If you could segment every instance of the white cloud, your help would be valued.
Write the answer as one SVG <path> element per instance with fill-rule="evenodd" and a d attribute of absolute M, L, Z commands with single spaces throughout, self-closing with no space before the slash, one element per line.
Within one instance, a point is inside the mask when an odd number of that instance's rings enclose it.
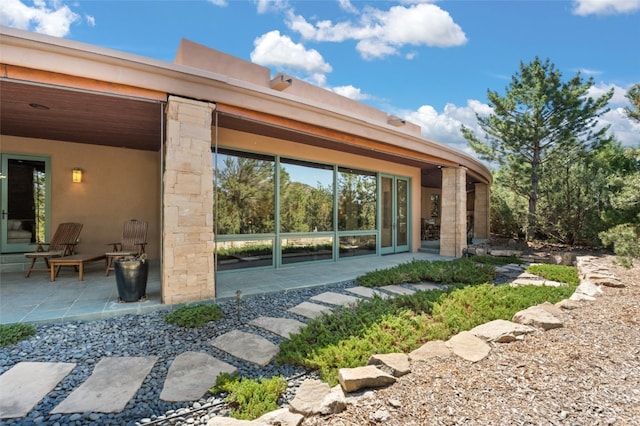
<path fill-rule="evenodd" d="M 608 15 L 632 13 L 640 10 L 640 0 L 574 0 L 573 3 L 574 6 L 573 11 L 574 14 L 583 16 L 590 15 Z"/>
<path fill-rule="evenodd" d="M 35 32 L 58 37 L 63 37 L 69 34 L 71 25 L 81 19 L 79 15 L 74 12 L 66 5 L 58 1 L 34 0 L 30 6 L 18 0 L 4 0 L 0 2 L 0 24 L 6 26 Z"/>
<path fill-rule="evenodd" d="M 277 68 L 281 71 L 291 69 L 299 70 L 313 77 L 316 82 L 318 78 L 323 79 L 323 74 L 331 72 L 333 68 L 323 58 L 319 52 L 313 49 L 306 49 L 303 44 L 295 43 L 287 35 L 282 35 L 277 30 L 266 33 L 254 40 L 254 49 L 250 55 L 252 62 L 266 66 L 272 66 Z"/>
<path fill-rule="evenodd" d="M 209 3 L 211 3 L 216 6 L 222 7 L 226 7 L 228 4 L 226 0 L 208 0 Z"/>
<path fill-rule="evenodd" d="M 338 0 L 339 5 L 341 9 L 347 12 L 352 13 L 357 13 L 357 8 L 352 4 L 350 0 Z"/>
<path fill-rule="evenodd" d="M 288 0 L 253 0 L 256 5 L 258 14 L 263 14 L 273 10 L 274 11 L 285 10 L 288 6 Z"/>
<path fill-rule="evenodd" d="M 372 98 L 371 96 L 362 92 L 360 88 L 357 88 L 351 85 L 344 86 L 338 86 L 331 89 L 334 92 L 338 94 L 354 100 L 359 101 L 367 100 Z"/>
<path fill-rule="evenodd" d="M 308 22 L 305 18 L 290 11 L 287 17 L 287 25 L 291 30 L 299 32 L 303 38 L 316 41 L 333 42 L 341 42 L 347 40 L 357 40 L 356 48 L 365 59 L 380 58 L 391 55 L 398 54 L 400 49 L 405 45 L 443 47 L 449 47 L 463 45 L 467 41 L 466 37 L 460 26 L 454 22 L 449 13 L 432 4 L 422 3 L 405 6 L 395 6 L 386 11 L 369 7 L 364 9 L 358 22 L 346 22 L 334 23 L 328 20 L 318 21 L 314 24 Z"/>

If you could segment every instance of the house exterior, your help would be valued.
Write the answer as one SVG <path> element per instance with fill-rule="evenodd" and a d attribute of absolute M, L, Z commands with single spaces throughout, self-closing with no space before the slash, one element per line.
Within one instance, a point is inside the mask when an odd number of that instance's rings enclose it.
<path fill-rule="evenodd" d="M 473 157 L 422 137 L 418 126 L 342 96 L 282 74 L 272 75 L 269 69 L 182 39 L 173 64 L 63 39 L 2 27 L 0 31 L 0 153 L 2 157 L 2 219 L 0 231 L 1 253 L 28 252 L 28 243 L 47 237 L 61 222 L 80 222 L 84 225 L 77 252 L 102 253 L 107 243 L 117 240 L 125 220 L 135 218 L 149 222 L 147 254 L 161 265 L 162 303 L 175 304 L 215 298 L 215 274 L 232 273 L 248 268 L 283 268 L 306 262 L 347 262 L 353 256 L 375 256 L 420 250 L 423 238 L 438 238 L 441 256 L 461 256 L 469 233 L 475 238 L 489 238 L 490 171 Z M 82 170 L 82 182 L 72 182 L 72 170 Z"/>

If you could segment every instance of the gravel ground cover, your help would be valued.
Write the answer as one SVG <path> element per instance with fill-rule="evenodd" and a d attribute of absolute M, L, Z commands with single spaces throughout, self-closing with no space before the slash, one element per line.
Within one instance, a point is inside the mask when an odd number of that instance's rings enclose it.
<path fill-rule="evenodd" d="M 296 385 L 306 373 L 302 368 L 289 365 L 278 366 L 273 362 L 264 367 L 243 361 L 218 350 L 209 343 L 213 338 L 235 329 L 261 335 L 277 345 L 283 338 L 260 328 L 248 326 L 248 322 L 260 315 L 305 320 L 286 310 L 324 291 L 339 291 L 348 286 L 354 286 L 353 281 L 331 285 L 256 296 L 241 297 L 239 317 L 237 300 L 230 300 L 218 303 L 225 317 L 202 328 L 190 329 L 167 324 L 163 318 L 170 310 L 159 311 L 142 315 L 129 315 L 103 320 L 84 322 L 70 322 L 37 326 L 37 334 L 28 340 L 0 349 L 0 375 L 19 362 L 27 361 L 42 362 L 72 362 L 78 364 L 72 372 L 32 410 L 27 418 L 3 420 L 2 425 L 52 425 L 56 426 L 75 425 L 133 425 L 157 420 L 156 424 L 185 424 L 190 417 L 197 425 L 201 420 L 205 424 L 209 412 L 219 411 L 221 401 L 211 398 L 205 398 L 193 404 L 163 402 L 159 398 L 170 364 L 178 354 L 188 351 L 205 352 L 236 367 L 240 375 L 251 378 L 282 376 L 299 380 L 292 380 L 288 397 L 292 397 Z M 158 356 L 159 359 L 135 396 L 127 405 L 124 411 L 116 414 L 86 413 L 48 415 L 52 410 L 91 375 L 96 363 L 102 358 L 121 356 Z M 159 416 L 172 417 L 172 421 L 157 422 Z"/>

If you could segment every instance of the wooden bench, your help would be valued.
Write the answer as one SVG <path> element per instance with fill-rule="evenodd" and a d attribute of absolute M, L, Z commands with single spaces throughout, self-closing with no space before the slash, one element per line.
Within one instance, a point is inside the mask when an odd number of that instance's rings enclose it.
<path fill-rule="evenodd" d="M 84 277 L 84 264 L 106 259 L 105 253 L 101 254 L 79 254 L 57 258 L 53 258 L 49 260 L 50 266 L 50 281 L 54 282 L 62 266 L 75 266 L 79 273 L 79 280 L 82 281 Z"/>

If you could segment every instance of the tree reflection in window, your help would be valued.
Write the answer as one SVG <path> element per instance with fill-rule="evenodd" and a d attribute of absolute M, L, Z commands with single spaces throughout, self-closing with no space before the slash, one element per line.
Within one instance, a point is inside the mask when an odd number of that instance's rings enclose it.
<path fill-rule="evenodd" d="M 338 226 L 340 231 L 366 230 L 376 230 L 376 196 L 377 190 L 375 173 L 339 167 L 338 172 L 338 195 L 339 199 Z"/>
<path fill-rule="evenodd" d="M 219 150 L 217 157 L 217 164 L 215 169 L 217 205 L 216 216 L 217 234 L 246 234 L 273 233 L 275 228 L 275 162 L 272 156 L 236 152 L 225 150 Z"/>

